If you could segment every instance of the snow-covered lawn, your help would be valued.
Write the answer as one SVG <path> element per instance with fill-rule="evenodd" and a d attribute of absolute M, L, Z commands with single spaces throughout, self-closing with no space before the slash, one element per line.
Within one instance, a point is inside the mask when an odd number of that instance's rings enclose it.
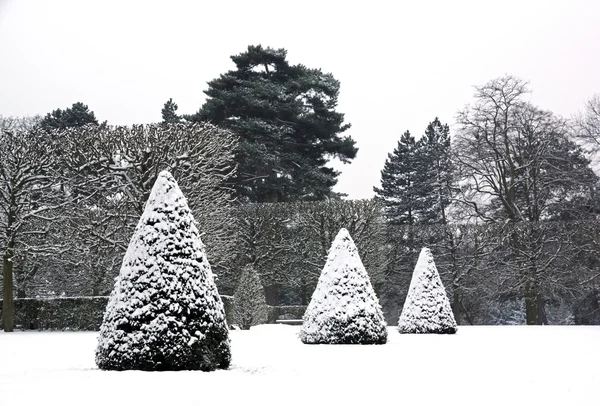
<path fill-rule="evenodd" d="M 244 331 L 231 331 L 233 360 L 230 370 L 210 372 L 106 372 L 97 369 L 93 361 L 97 333 L 79 332 L 32 332 L 0 333 L 0 405 L 164 405 L 317 405 L 430 405 L 600 405 L 600 327 L 460 327 L 457 335 L 401 335 L 391 327 L 387 345 L 303 345 L 296 336 L 299 330 L 297 326 L 263 325 Z"/>

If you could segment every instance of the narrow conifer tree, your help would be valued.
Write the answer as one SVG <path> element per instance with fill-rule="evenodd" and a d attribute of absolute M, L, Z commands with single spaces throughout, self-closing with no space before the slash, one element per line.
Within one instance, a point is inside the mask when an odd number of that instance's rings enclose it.
<path fill-rule="evenodd" d="M 265 296 L 264 289 L 261 283 L 260 278 L 253 266 L 247 265 L 242 272 L 238 286 L 234 294 L 234 304 L 233 321 L 243 329 L 247 330 L 252 326 L 267 323 L 268 309 Z"/>
<path fill-rule="evenodd" d="M 109 300 L 100 330 L 96 355 L 96 362 L 99 368 L 109 370 L 211 370 L 228 367 L 230 362 L 230 347 L 224 309 L 193 216 L 181 191 L 172 176 L 164 170 L 159 174 L 123 260 L 122 266 Z"/>
<path fill-rule="evenodd" d="M 448 124 L 443 125 L 437 117 L 427 127 L 425 133 L 416 144 L 417 176 L 415 183 L 415 191 L 419 223 L 424 224 L 446 224 L 446 213 L 451 201 L 451 190 L 452 176 L 450 150 L 450 136 Z"/>
<path fill-rule="evenodd" d="M 428 248 L 422 248 L 414 271 L 409 290 L 398 324 L 399 333 L 427 333 L 450 334 L 456 333 L 457 325 L 453 315 L 450 303 L 434 262 L 433 256 Z"/>
<path fill-rule="evenodd" d="M 351 237 L 346 229 L 341 229 L 332 244 L 324 267 L 311 300 L 305 313 L 300 335 L 301 341 L 307 344 L 384 344 L 387 340 L 387 328 L 379 302 L 366 271 L 359 256 L 358 251 Z"/>
<path fill-rule="evenodd" d="M 386 217 L 391 224 L 400 225 L 411 225 L 415 223 L 415 217 L 417 205 L 415 184 L 418 174 L 416 150 L 416 143 L 414 137 L 407 130 L 402 136 L 393 152 L 389 154 L 381 174 L 381 188 L 373 187 L 377 198 L 382 200 L 384 204 Z"/>

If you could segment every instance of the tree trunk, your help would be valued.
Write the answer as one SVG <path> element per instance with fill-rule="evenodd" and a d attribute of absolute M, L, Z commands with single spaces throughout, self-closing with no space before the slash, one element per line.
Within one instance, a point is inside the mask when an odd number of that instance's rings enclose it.
<path fill-rule="evenodd" d="M 459 295 L 457 290 L 455 286 L 453 292 L 453 296 L 452 309 L 456 323 L 459 325 L 461 324 L 460 321 L 460 314 L 461 304 Z"/>
<path fill-rule="evenodd" d="M 265 287 L 265 292 L 266 300 L 267 304 L 271 306 L 275 306 L 279 305 L 279 293 L 280 289 L 278 284 L 274 284 Z"/>
<path fill-rule="evenodd" d="M 12 332 L 14 328 L 14 314 L 13 291 L 13 245 L 10 241 L 3 258 L 3 298 L 2 321 L 3 328 L 5 332 Z"/>
<path fill-rule="evenodd" d="M 306 281 L 304 276 L 302 276 L 301 281 L 301 304 L 304 305 L 308 305 L 308 289 L 306 285 Z"/>
<path fill-rule="evenodd" d="M 525 299 L 526 321 L 527 325 L 544 325 L 548 323 L 545 308 L 545 304 L 538 286 L 534 284 L 528 283 L 525 290 Z"/>

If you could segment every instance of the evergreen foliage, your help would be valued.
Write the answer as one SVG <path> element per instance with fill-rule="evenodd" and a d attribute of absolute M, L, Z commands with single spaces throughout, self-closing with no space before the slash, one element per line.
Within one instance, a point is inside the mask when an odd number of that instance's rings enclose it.
<path fill-rule="evenodd" d="M 407 297 L 398 322 L 398 329 L 400 333 L 428 333 L 451 334 L 457 332 L 457 325 L 449 301 L 435 265 L 431 251 L 427 248 L 422 248 L 412 278 Z"/>
<path fill-rule="evenodd" d="M 177 123 L 181 122 L 181 116 L 177 115 L 178 105 L 174 102 L 171 97 L 164 105 L 161 111 L 162 117 L 162 122 L 168 124 L 173 123 Z"/>
<path fill-rule="evenodd" d="M 389 154 L 381 174 L 381 188 L 373 187 L 377 198 L 383 201 L 387 219 L 392 225 L 435 224 L 446 224 L 446 211 L 450 204 L 452 177 L 450 149 L 450 137 L 448 124 L 444 125 L 436 117 L 427 127 L 424 135 L 416 142 L 408 130 L 403 134 L 393 152 Z"/>
<path fill-rule="evenodd" d="M 447 220 L 446 212 L 451 200 L 451 192 L 452 178 L 450 133 L 448 124 L 443 125 L 437 117 L 427 127 L 424 136 L 417 142 L 417 155 L 420 168 L 417 170 L 418 178 L 416 185 L 418 205 L 418 223 L 423 224 L 445 224 Z"/>
<path fill-rule="evenodd" d="M 93 111 L 89 110 L 88 106 L 80 102 L 76 102 L 71 107 L 63 110 L 59 108 L 46 115 L 40 123 L 41 127 L 47 130 L 58 129 L 64 129 L 74 127 L 81 127 L 85 125 L 99 125 L 98 121 Z"/>
<path fill-rule="evenodd" d="M 359 256 L 358 251 L 351 237 L 346 229 L 341 229 L 333 242 L 317 285 L 303 319 L 303 324 L 300 333 L 301 341 L 306 344 L 384 344 L 387 340 L 387 328 L 379 302 L 366 271 Z"/>
<path fill-rule="evenodd" d="M 158 177 L 126 253 L 107 306 L 100 331 L 96 353 L 96 362 L 99 368 L 110 370 L 213 370 L 217 368 L 227 368 L 230 362 L 230 350 L 227 326 L 223 304 L 218 294 L 211 268 L 207 260 L 198 230 L 186 200 L 174 179 L 168 172 L 162 171 Z"/>
<path fill-rule="evenodd" d="M 234 308 L 233 319 L 234 323 L 239 325 L 241 328 L 246 330 L 253 326 L 267 323 L 268 311 L 264 290 L 258 274 L 252 265 L 248 265 L 243 269 L 238 286 L 234 294 Z"/>
<path fill-rule="evenodd" d="M 381 174 L 381 188 L 374 187 L 377 198 L 384 201 L 386 217 L 390 223 L 395 225 L 414 224 L 417 210 L 417 188 L 416 186 L 419 166 L 416 143 L 414 137 L 407 130 L 399 140 L 396 147 L 393 152 L 389 154 Z"/>
<path fill-rule="evenodd" d="M 286 49 L 264 48 L 260 46 L 248 46 L 247 51 L 231 57 L 237 68 L 209 82 L 209 88 L 205 92 L 208 98 L 198 113 L 189 118 L 194 121 L 207 121 L 235 132 L 241 139 L 237 154 L 239 169 L 236 181 L 236 189 L 241 201 L 264 202 L 319 200 L 337 196 L 332 190 L 340 173 L 327 166 L 330 158 L 336 157 L 346 164 L 357 155 L 355 141 L 349 136 L 340 135 L 350 128 L 350 124 L 344 124 L 344 115 L 336 111 L 340 84 L 331 74 L 299 65 L 290 65 L 286 59 Z"/>

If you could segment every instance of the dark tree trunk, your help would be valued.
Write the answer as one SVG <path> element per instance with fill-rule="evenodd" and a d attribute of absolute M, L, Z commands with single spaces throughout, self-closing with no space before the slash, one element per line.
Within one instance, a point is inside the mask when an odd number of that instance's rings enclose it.
<path fill-rule="evenodd" d="M 460 325 L 461 304 L 459 295 L 457 290 L 454 286 L 453 293 L 452 309 L 454 316 L 455 320 L 458 325 Z"/>
<path fill-rule="evenodd" d="M 13 292 L 13 249 L 14 249 L 13 245 L 10 241 L 3 258 L 3 298 L 2 321 L 3 328 L 5 332 L 12 332 L 14 328 L 14 315 Z"/>
<path fill-rule="evenodd" d="M 279 305 L 279 293 L 280 289 L 279 285 L 275 284 L 268 286 L 265 287 L 265 292 L 266 300 L 267 304 L 271 306 L 275 306 Z"/>

